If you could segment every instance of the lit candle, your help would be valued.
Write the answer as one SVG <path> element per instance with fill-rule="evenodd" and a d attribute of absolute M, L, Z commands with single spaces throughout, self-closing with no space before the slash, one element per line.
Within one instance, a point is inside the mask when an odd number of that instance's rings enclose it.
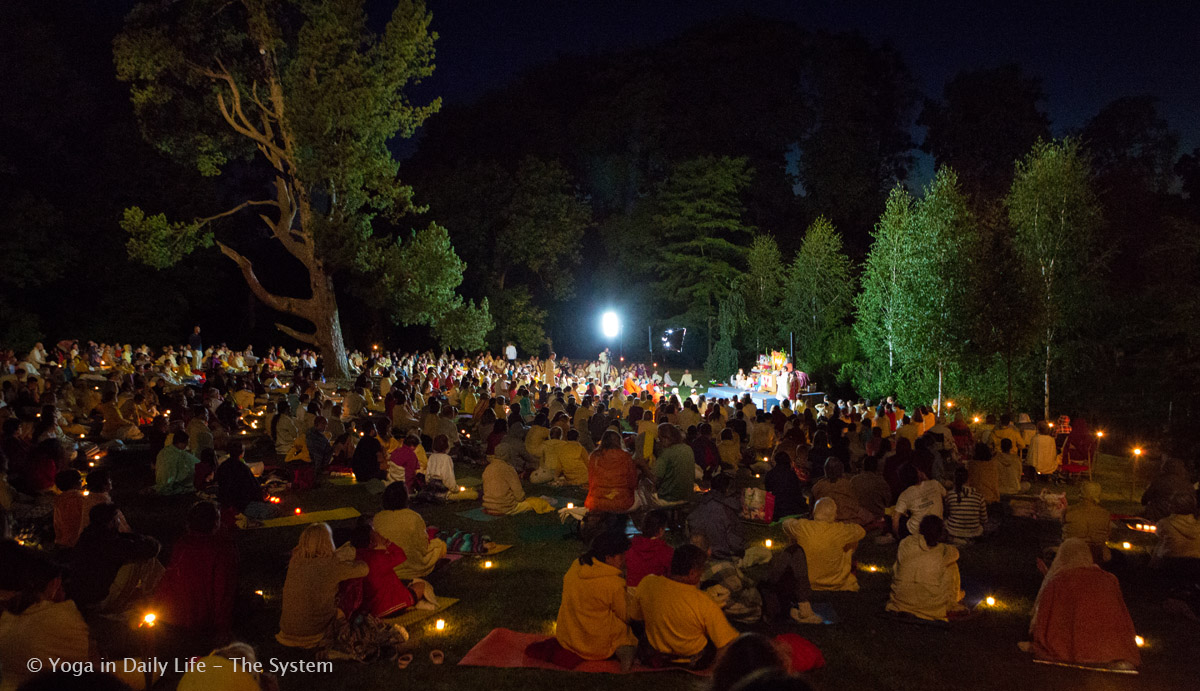
<path fill-rule="evenodd" d="M 302 512 L 301 508 L 297 507 L 294 511 L 294 512 L 296 515 L 300 515 Z"/>
<path fill-rule="evenodd" d="M 568 502 L 566 506 L 567 509 L 574 509 L 574 505 L 573 502 Z"/>
<path fill-rule="evenodd" d="M 446 623 L 444 619 L 438 619 L 435 623 L 436 630 L 441 631 L 445 629 Z"/>
<path fill-rule="evenodd" d="M 985 600 L 986 604 L 989 606 L 993 606 L 997 603 L 996 602 L 995 598 L 992 596 L 987 596 Z"/>
<path fill-rule="evenodd" d="M 260 589 L 255 591 L 255 594 L 261 597 L 264 596 L 264 591 Z"/>
<path fill-rule="evenodd" d="M 1145 647 L 1145 639 L 1139 635 L 1135 635 L 1134 639 L 1137 647 Z"/>
<path fill-rule="evenodd" d="M 1122 548 L 1126 550 L 1128 550 L 1132 549 L 1132 546 L 1130 542 L 1123 542 L 1122 544 Z"/>
<path fill-rule="evenodd" d="M 484 562 L 484 565 L 483 565 L 485 569 L 489 569 L 493 567 L 493 562 L 489 560 Z"/>
<path fill-rule="evenodd" d="M 763 542 L 766 548 L 770 548 L 773 546 L 773 542 L 771 539 L 767 539 Z"/>
<path fill-rule="evenodd" d="M 143 618 L 143 624 L 148 627 L 154 627 L 156 620 L 156 614 L 152 613 L 147 613 Z"/>

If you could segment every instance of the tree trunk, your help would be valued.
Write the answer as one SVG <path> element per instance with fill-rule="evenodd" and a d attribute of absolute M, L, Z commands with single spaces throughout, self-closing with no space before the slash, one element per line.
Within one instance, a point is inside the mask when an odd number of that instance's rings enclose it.
<path fill-rule="evenodd" d="M 314 275 L 312 280 L 313 296 L 310 315 L 306 316 L 315 326 L 314 337 L 323 359 L 326 380 L 347 379 L 351 377 L 333 282 L 330 277 L 322 275 Z"/>
<path fill-rule="evenodd" d="M 1013 390 L 1012 361 L 1013 357 L 1011 347 L 1006 352 L 1006 357 L 1007 395 L 1007 402 L 1006 411 L 1010 416 L 1013 412 Z"/>
<path fill-rule="evenodd" d="M 1049 340 L 1047 340 L 1046 347 L 1046 356 L 1044 372 L 1044 420 L 1050 420 L 1050 384 L 1051 348 Z"/>
<path fill-rule="evenodd" d="M 943 373 L 944 369 L 942 364 L 939 360 L 938 367 L 938 382 L 937 405 L 938 412 L 941 413 L 943 402 Z"/>

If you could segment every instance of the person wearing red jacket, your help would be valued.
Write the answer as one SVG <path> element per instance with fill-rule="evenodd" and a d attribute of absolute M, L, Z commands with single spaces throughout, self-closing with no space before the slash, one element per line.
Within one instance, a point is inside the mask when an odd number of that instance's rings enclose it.
<path fill-rule="evenodd" d="M 663 539 L 667 522 L 667 516 L 664 512 L 655 510 L 648 513 L 643 520 L 641 534 L 632 538 L 631 547 L 625 556 L 626 584 L 631 587 L 636 587 L 645 576 L 653 574 L 663 576 L 667 575 L 674 551 Z"/>

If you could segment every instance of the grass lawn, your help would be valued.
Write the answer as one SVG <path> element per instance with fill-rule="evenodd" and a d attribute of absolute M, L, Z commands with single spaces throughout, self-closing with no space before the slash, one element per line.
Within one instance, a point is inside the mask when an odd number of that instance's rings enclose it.
<path fill-rule="evenodd" d="M 990 593 L 999 603 L 980 618 L 945 630 L 903 624 L 879 617 L 887 597 L 895 545 L 876 545 L 869 537 L 860 548 L 860 563 L 879 567 L 879 573 L 860 571 L 861 593 L 818 595 L 834 606 L 842 621 L 835 626 L 793 628 L 816 643 L 826 656 L 827 666 L 809 676 L 818 689 L 998 689 L 1027 688 L 1082 689 L 1200 689 L 1196 660 L 1200 658 L 1200 640 L 1194 624 L 1165 614 L 1151 580 L 1135 555 L 1116 564 L 1137 629 L 1147 640 L 1141 676 L 1127 677 L 1035 665 L 1015 644 L 1025 638 L 1029 609 L 1041 579 L 1033 563 L 1041 546 L 1055 537 L 1056 526 L 1018 519 L 1007 524 L 999 535 L 985 543 L 962 550 L 963 586 L 972 602 Z M 457 667 L 455 663 L 494 626 L 550 634 L 558 605 L 562 575 L 583 546 L 566 538 L 555 514 L 517 516 L 480 524 L 456 515 L 472 505 L 421 509 L 430 525 L 475 530 L 516 547 L 493 558 L 496 567 L 484 571 L 481 560 L 464 558 L 433 578 L 438 593 L 463 600 L 440 616 L 447 620 L 446 631 L 434 631 L 432 618 L 410 629 L 414 663 L 404 671 L 389 663 L 336 662 L 334 674 L 297 674 L 281 679 L 282 689 L 485 688 L 508 689 L 558 689 L 570 683 L 572 690 L 627 688 L 631 680 L 560 672 Z M 288 556 L 301 529 L 294 527 L 239 532 L 240 584 L 245 593 L 263 589 L 266 602 L 236 620 L 238 634 L 258 648 L 260 660 L 306 658 L 275 643 L 281 592 Z M 134 528 L 158 536 L 168 545 L 179 532 L 188 498 L 155 498 L 117 493 Z M 364 513 L 378 511 L 378 499 L 361 486 L 328 486 L 306 493 L 298 503 L 305 511 L 352 506 Z M 1109 457 L 1098 474 L 1114 511 L 1129 511 L 1128 486 L 1117 459 Z M 699 688 L 703 682 L 678 671 L 643 677 L 661 691 Z M 118 459 L 118 490 L 148 480 L 148 471 L 134 469 L 132 452 L 125 461 Z M 750 525 L 749 533 L 755 540 L 784 537 L 778 529 Z M 446 652 L 445 665 L 431 665 L 427 654 L 435 648 Z M 555 489 L 554 494 L 581 503 L 583 491 Z M 459 467 L 461 482 L 479 478 L 479 468 Z M 350 521 L 334 525 L 340 543 Z M 175 678 L 168 677 L 155 688 L 174 688 Z"/>

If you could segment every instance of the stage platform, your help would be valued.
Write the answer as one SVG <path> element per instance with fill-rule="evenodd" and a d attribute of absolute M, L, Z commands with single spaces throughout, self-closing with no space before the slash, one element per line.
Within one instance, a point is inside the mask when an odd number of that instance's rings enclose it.
<path fill-rule="evenodd" d="M 762 410 L 770 411 L 773 406 L 779 405 L 781 399 L 771 394 L 757 391 L 741 389 L 730 386 L 710 386 L 705 394 L 706 398 L 710 400 L 716 398 L 741 399 L 743 395 L 749 394 L 757 407 Z M 808 405 L 813 405 L 820 402 L 826 395 L 822 392 L 801 393 L 800 398 Z"/>

